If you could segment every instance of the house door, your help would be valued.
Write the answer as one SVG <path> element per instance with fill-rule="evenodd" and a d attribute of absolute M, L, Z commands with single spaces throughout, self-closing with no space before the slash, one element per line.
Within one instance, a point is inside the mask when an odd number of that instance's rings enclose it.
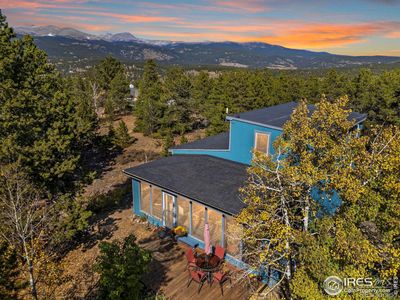
<path fill-rule="evenodd" d="M 164 226 L 171 228 L 173 228 L 174 224 L 174 196 L 170 195 L 171 194 L 164 193 Z"/>

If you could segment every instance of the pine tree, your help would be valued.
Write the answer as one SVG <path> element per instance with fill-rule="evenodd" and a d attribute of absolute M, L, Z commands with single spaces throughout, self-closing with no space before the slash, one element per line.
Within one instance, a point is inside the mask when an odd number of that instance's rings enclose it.
<path fill-rule="evenodd" d="M 97 65 L 95 69 L 96 71 L 96 75 L 98 79 L 99 83 L 103 90 L 108 91 L 110 90 L 111 83 L 114 78 L 119 74 L 123 74 L 125 70 L 123 65 L 120 61 L 109 55 L 105 58 Z"/>
<path fill-rule="evenodd" d="M 122 120 L 121 120 L 118 125 L 118 127 L 116 131 L 115 132 L 114 144 L 122 148 L 125 148 L 132 144 L 135 140 L 134 138 L 129 135 L 129 132 L 126 123 Z"/>
<path fill-rule="evenodd" d="M 125 113 L 128 109 L 128 105 L 127 98 L 129 95 L 129 82 L 126 77 L 124 73 L 121 72 L 116 74 L 116 75 L 113 79 L 110 84 L 110 89 L 108 95 L 108 99 L 109 99 L 113 102 L 116 109 L 121 113 Z"/>
<path fill-rule="evenodd" d="M 180 138 L 180 142 L 178 143 L 183 144 L 188 143 L 188 139 L 186 138 L 184 134 L 182 134 Z"/>
<path fill-rule="evenodd" d="M 167 131 L 167 132 L 164 138 L 163 149 L 162 155 L 165 156 L 169 156 L 170 154 L 169 149 L 175 145 L 174 141 L 174 137 L 171 131 Z"/>
<path fill-rule="evenodd" d="M 170 130 L 173 133 L 185 132 L 192 129 L 191 110 L 191 88 L 192 88 L 190 80 L 182 68 L 170 68 L 168 71 L 164 79 L 164 89 L 162 99 L 163 103 L 165 103 L 165 108 L 162 120 L 161 131 L 166 131 Z"/>
<path fill-rule="evenodd" d="M 231 102 L 228 95 L 226 95 L 225 88 L 225 79 L 221 76 L 216 80 L 210 93 L 209 98 L 206 105 L 204 113 L 206 117 L 209 124 L 206 130 L 207 135 L 214 135 L 228 130 L 228 125 L 225 120 L 227 108 L 232 114 L 232 107 Z"/>
<path fill-rule="evenodd" d="M 16 251 L 8 244 L 6 242 L 0 241 L 0 299 L 7 300 L 14 300 L 18 299 L 18 291 L 25 287 L 23 283 L 20 278 L 21 274 L 20 270 L 18 268 L 18 261 Z"/>
<path fill-rule="evenodd" d="M 146 135 L 150 135 L 156 132 L 160 127 L 160 120 L 163 115 L 164 106 L 161 101 L 162 85 L 160 81 L 154 60 L 150 60 L 145 63 L 144 72 L 139 87 L 139 96 L 135 108 L 135 114 L 137 118 L 136 125 L 136 129 L 142 132 Z"/>
<path fill-rule="evenodd" d="M 89 84 L 85 79 L 80 76 L 74 76 L 72 77 L 68 77 L 65 81 L 65 92 L 67 95 L 67 97 L 71 99 L 75 105 L 75 121 L 77 125 L 75 132 L 79 138 L 80 145 L 76 147 L 82 149 L 92 144 L 97 135 L 96 133 L 98 128 L 98 119 L 92 97 Z"/>
<path fill-rule="evenodd" d="M 76 110 L 74 101 L 68 97 L 64 91 L 63 80 L 53 66 L 48 63 L 45 53 L 36 47 L 31 37 L 26 36 L 21 39 L 16 39 L 13 30 L 9 28 L 4 16 L 0 14 L 0 114 L 2 118 L 0 125 L 0 163 L 10 163 L 19 161 L 35 181 L 45 186 L 48 190 L 57 191 L 62 190 L 73 181 L 71 177 L 77 167 L 80 156 L 79 118 L 76 117 Z"/>
<path fill-rule="evenodd" d="M 108 121 L 112 122 L 114 120 L 115 114 L 115 103 L 112 98 L 108 97 L 107 98 L 105 102 L 105 108 L 104 106 L 106 116 L 107 116 Z"/>

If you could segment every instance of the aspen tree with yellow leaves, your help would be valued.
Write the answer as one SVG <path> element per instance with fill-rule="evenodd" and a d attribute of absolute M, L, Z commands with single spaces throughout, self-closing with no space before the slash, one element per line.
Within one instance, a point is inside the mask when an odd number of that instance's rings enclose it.
<path fill-rule="evenodd" d="M 284 127 L 283 134 L 274 142 L 275 154 L 270 156 L 254 152 L 254 161 L 248 170 L 249 177 L 246 185 L 242 190 L 243 199 L 247 206 L 235 219 L 244 227 L 240 237 L 243 242 L 243 259 L 257 275 L 276 280 L 269 283 L 279 283 L 280 291 L 287 297 L 298 299 L 325 299 L 322 283 L 328 276 L 369 277 L 389 280 L 399 272 L 400 203 L 400 127 L 374 127 L 367 133 L 363 133 L 357 125 L 349 118 L 348 99 L 344 97 L 331 102 L 323 97 L 313 112 L 308 111 L 305 100 L 300 104 Z M 351 294 L 342 297 L 358 298 Z"/>

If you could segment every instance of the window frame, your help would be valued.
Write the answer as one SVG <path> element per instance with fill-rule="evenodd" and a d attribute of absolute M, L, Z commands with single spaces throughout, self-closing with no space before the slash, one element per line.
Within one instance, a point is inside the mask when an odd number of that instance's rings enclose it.
<path fill-rule="evenodd" d="M 140 181 L 139 188 L 140 201 L 139 202 L 140 212 L 150 216 L 152 215 L 152 185 L 149 183 L 145 181 Z M 143 189 L 143 184 L 147 185 L 149 194 L 148 197 L 149 202 L 148 205 L 149 211 L 147 211 L 143 210 L 143 204 L 142 206 L 143 198 L 143 193 L 142 195 Z"/>
<path fill-rule="evenodd" d="M 262 153 L 268 155 L 270 154 L 270 143 L 271 133 L 267 132 L 259 131 L 256 130 L 254 133 L 254 145 L 253 149 L 258 153 Z M 267 147 L 266 152 L 258 150 L 257 147 L 257 136 L 260 135 L 266 135 L 268 140 L 267 141 Z"/>
<path fill-rule="evenodd" d="M 173 194 L 166 191 L 162 190 L 162 201 L 163 211 L 162 216 L 163 214 L 162 222 L 164 226 L 167 226 L 166 221 L 167 217 L 166 213 L 167 209 L 167 197 L 171 197 L 172 199 L 172 227 L 176 226 L 177 222 L 177 212 L 176 214 L 177 206 L 177 197 Z"/>
<path fill-rule="evenodd" d="M 151 184 L 151 216 L 157 220 L 161 222 L 163 221 L 164 209 L 164 202 L 163 191 L 159 186 Z M 154 213 L 154 197 L 153 197 L 155 193 L 153 193 L 154 191 L 154 189 L 158 189 L 157 194 L 159 191 L 161 198 L 161 216 L 156 216 Z M 160 204 L 158 203 L 157 203 L 158 205 Z"/>

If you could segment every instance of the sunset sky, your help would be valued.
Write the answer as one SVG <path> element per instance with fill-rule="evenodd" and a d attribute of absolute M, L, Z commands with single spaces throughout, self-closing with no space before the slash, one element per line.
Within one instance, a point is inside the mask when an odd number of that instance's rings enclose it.
<path fill-rule="evenodd" d="M 400 0 L 337 0 L 333 1 L 313 0 L 208 0 L 188 1 L 172 0 L 168 1 L 104 0 L 40 0 L 36 1 L 0 0 L 0 6 L 12 26 L 31 25 L 54 25 L 64 27 L 70 27 L 96 34 L 110 32 L 129 32 L 140 38 L 186 41 L 236 41 L 241 42 L 258 41 L 290 47 L 342 54 L 359 55 L 389 55 L 400 56 Z"/>

